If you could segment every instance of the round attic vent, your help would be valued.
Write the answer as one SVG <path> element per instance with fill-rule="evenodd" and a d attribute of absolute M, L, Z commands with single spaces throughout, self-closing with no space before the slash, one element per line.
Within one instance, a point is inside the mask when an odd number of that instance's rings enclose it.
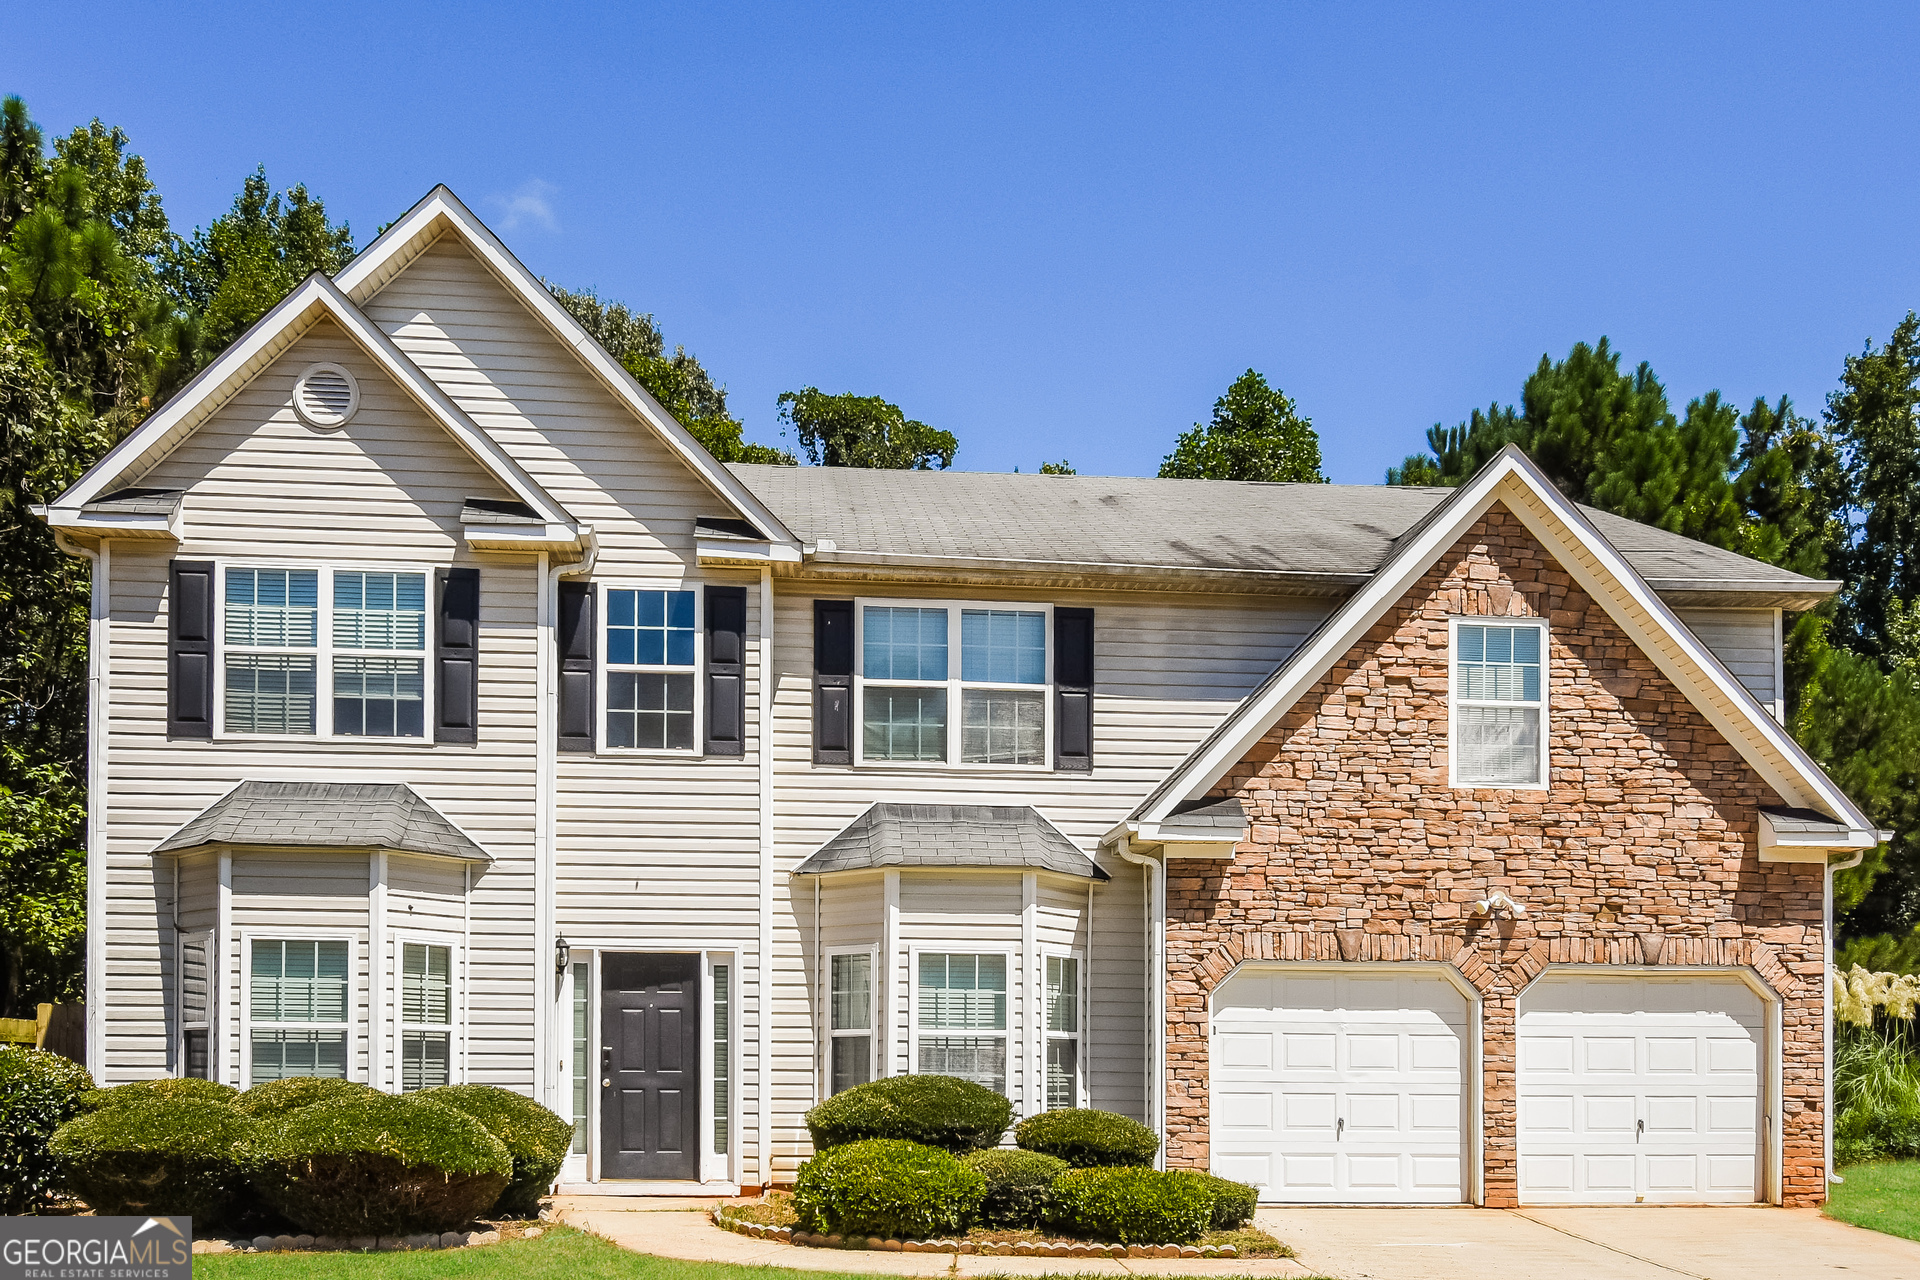
<path fill-rule="evenodd" d="M 307 368 L 297 379 L 294 390 L 294 405 L 299 416 L 310 425 L 326 428 L 338 427 L 347 422 L 358 408 L 358 385 L 345 369 L 333 363 L 320 363 Z"/>

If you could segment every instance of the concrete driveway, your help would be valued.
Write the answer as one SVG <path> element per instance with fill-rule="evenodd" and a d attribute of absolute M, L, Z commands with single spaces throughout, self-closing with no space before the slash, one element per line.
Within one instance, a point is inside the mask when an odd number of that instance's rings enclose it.
<path fill-rule="evenodd" d="M 1816 1280 L 1830 1276 L 1857 1280 L 1920 1280 L 1920 1243 L 1827 1220 L 1814 1209 L 1662 1207 L 1447 1209 L 1262 1208 L 1256 1223 L 1295 1248 L 1308 1273 L 1352 1280 L 1673 1280 Z"/>

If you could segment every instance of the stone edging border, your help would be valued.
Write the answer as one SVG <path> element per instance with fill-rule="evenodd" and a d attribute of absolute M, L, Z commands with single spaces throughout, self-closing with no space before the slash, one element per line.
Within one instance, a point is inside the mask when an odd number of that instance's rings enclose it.
<path fill-rule="evenodd" d="M 303 1235 L 291 1236 L 264 1236 L 223 1240 L 216 1236 L 194 1241 L 193 1254 L 290 1251 L 335 1252 L 391 1252 L 447 1249 L 488 1245 L 500 1242 L 501 1234 L 496 1228 L 482 1231 L 455 1231 L 443 1233 L 424 1233 L 401 1237 L 391 1236 L 339 1237 Z M 537 1235 L 540 1229 L 536 1228 L 528 1235 Z"/>
<path fill-rule="evenodd" d="M 875 1237 L 845 1239 L 838 1235 L 823 1235 L 749 1221 L 717 1207 L 711 1211 L 712 1222 L 722 1230 L 798 1246 L 915 1253 L 945 1253 L 1027 1257 L 1102 1257 L 1236 1259 L 1239 1254 L 1235 1246 L 1113 1244 L 1081 1241 L 1005 1241 L 946 1238 L 927 1240 L 882 1239 Z"/>

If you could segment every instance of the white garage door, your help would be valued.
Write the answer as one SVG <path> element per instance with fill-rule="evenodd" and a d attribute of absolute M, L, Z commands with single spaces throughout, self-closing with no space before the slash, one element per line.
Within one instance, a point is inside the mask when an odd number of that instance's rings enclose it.
<path fill-rule="evenodd" d="M 1759 997 L 1737 979 L 1549 976 L 1522 994 L 1519 1015 L 1519 1184 L 1523 1204 L 1752 1202 L 1762 1196 L 1761 1046 L 1764 1042 L 1764 1007 Z"/>
<path fill-rule="evenodd" d="M 1465 1080 L 1470 1007 L 1464 994 L 1439 976 L 1394 976 L 1378 971 L 1285 970 L 1242 970 L 1215 992 L 1211 1047 L 1212 1170 L 1259 1187 L 1262 1200 L 1301 1203 L 1442 1204 L 1465 1200 L 1467 1162 Z"/>

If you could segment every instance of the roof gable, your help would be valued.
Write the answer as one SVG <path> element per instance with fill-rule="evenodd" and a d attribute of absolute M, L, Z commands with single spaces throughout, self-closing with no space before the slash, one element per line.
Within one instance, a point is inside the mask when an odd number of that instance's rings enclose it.
<path fill-rule="evenodd" d="M 133 485 L 323 319 L 330 319 L 486 472 L 535 513 L 557 535 L 571 540 L 579 535 L 572 516 L 480 428 L 326 277 L 317 273 L 305 280 L 170 400 L 91 467 L 84 476 L 49 506 L 48 519 L 53 526 L 111 533 L 112 529 L 97 529 L 99 499 Z"/>
<path fill-rule="evenodd" d="M 1507 446 L 1475 476 L 1400 537 L 1374 577 L 1339 608 L 1178 767 L 1139 804 L 1128 819 L 1145 835 L 1154 832 L 1185 804 L 1203 796 L 1401 598 L 1455 541 L 1497 502 L 1508 509 L 1771 787 L 1791 805 L 1832 814 L 1854 831 L 1871 832 L 1871 823 L 1792 738 L 1691 632 L 1625 558 L 1517 447 Z"/>
<path fill-rule="evenodd" d="M 588 371 L 618 401 L 663 441 L 670 451 L 713 492 L 789 551 L 782 559 L 799 560 L 798 540 L 750 488 L 719 463 L 554 299 L 549 291 L 445 185 L 439 185 L 390 227 L 335 277 L 339 286 L 356 304 L 364 305 L 444 236 L 453 235 Z"/>

